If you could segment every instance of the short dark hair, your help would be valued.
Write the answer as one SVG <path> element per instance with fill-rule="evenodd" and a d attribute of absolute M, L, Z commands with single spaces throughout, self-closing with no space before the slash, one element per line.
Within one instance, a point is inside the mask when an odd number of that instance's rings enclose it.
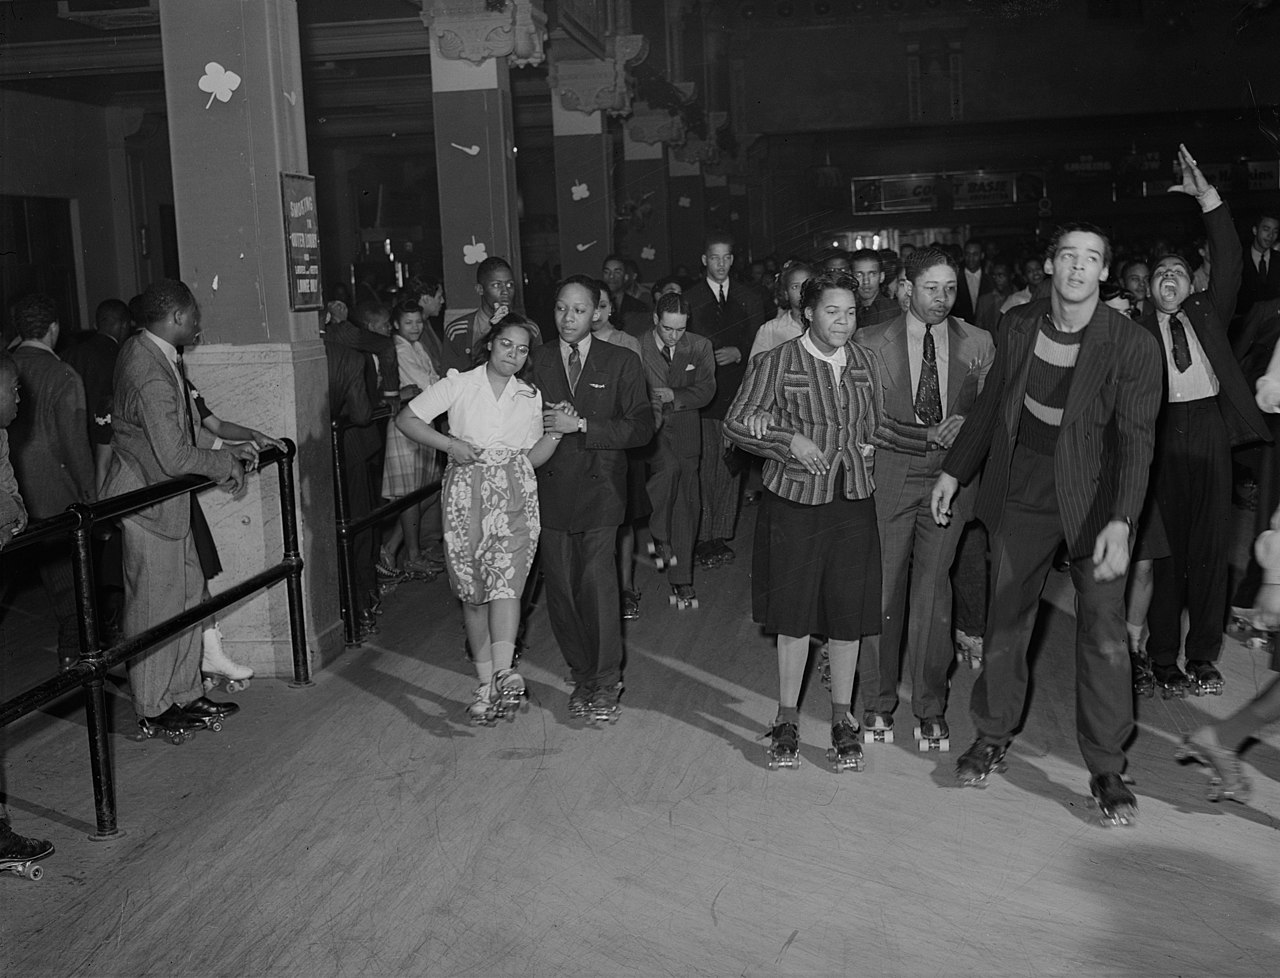
<path fill-rule="evenodd" d="M 689 318 L 692 312 L 690 303 L 687 297 L 681 293 L 667 293 L 659 298 L 655 306 L 654 315 L 659 321 L 663 314 L 678 314 Z"/>
<path fill-rule="evenodd" d="M 677 276 L 671 275 L 667 275 L 654 282 L 651 291 L 655 296 L 664 288 L 668 285 L 673 284 L 680 286 L 683 292 L 683 284 Z"/>
<path fill-rule="evenodd" d="M 120 299 L 112 298 L 101 301 L 95 310 L 95 326 L 100 331 L 108 333 L 116 331 L 126 334 L 133 321 L 128 305 Z"/>
<path fill-rule="evenodd" d="M 624 258 L 623 261 L 624 269 L 627 273 L 632 274 L 638 277 L 639 273 L 639 267 L 637 262 L 629 258 Z"/>
<path fill-rule="evenodd" d="M 591 294 L 593 307 L 599 305 L 601 294 L 601 289 L 597 279 L 583 274 L 575 274 L 567 277 L 558 284 L 555 293 L 557 298 L 566 287 L 574 285 L 584 288 Z"/>
<path fill-rule="evenodd" d="M 418 302 L 423 296 L 435 296 L 442 288 L 442 282 L 431 274 L 421 273 L 410 278 L 406 286 L 405 297 Z"/>
<path fill-rule="evenodd" d="M 391 311 L 392 322 L 398 324 L 403 316 L 411 314 L 415 314 L 422 315 L 423 311 L 416 299 L 405 298 L 397 302 Z"/>
<path fill-rule="evenodd" d="M 719 244 L 727 245 L 732 253 L 735 246 L 733 235 L 725 231 L 713 231 L 705 236 L 703 255 L 709 252 L 712 246 Z"/>
<path fill-rule="evenodd" d="M 782 310 L 790 309 L 789 288 L 789 278 L 792 273 L 803 272 L 811 276 L 814 274 L 814 269 L 808 263 L 797 260 L 788 260 L 779 271 L 775 282 L 774 295 L 775 304 Z"/>
<path fill-rule="evenodd" d="M 823 272 L 805 281 L 802 293 L 802 308 L 812 310 L 816 307 L 823 293 L 828 290 L 838 289 L 857 293 L 857 284 L 851 275 L 841 272 Z"/>
<path fill-rule="evenodd" d="M 535 327 L 530 320 L 516 312 L 511 312 L 492 327 L 489 333 L 477 344 L 472 356 L 473 366 L 478 367 L 488 362 L 493 342 L 506 327 L 519 327 L 525 330 L 529 338 L 530 355 L 521 370 L 514 374 L 516 378 L 532 386 L 528 378 L 532 371 L 532 350 L 538 346 L 539 340 Z"/>
<path fill-rule="evenodd" d="M 492 273 L 501 269 L 505 269 L 514 275 L 513 269 L 507 260 L 498 256 L 490 256 L 478 264 L 476 271 L 476 283 L 483 285 L 486 278 Z"/>
<path fill-rule="evenodd" d="M 130 304 L 136 322 L 141 326 L 148 326 L 163 322 L 176 311 L 191 309 L 197 303 L 189 288 L 182 281 L 171 279 L 160 279 L 150 284 L 136 299 L 136 309 Z"/>
<path fill-rule="evenodd" d="M 861 248 L 856 250 L 849 255 L 849 261 L 851 266 L 859 261 L 869 261 L 874 262 L 879 265 L 881 261 L 880 255 L 876 250 L 868 248 Z"/>
<path fill-rule="evenodd" d="M 14 329 L 23 340 L 35 340 L 42 339 L 59 319 L 57 305 L 51 297 L 37 292 L 23 297 L 14 304 L 11 312 Z"/>
<path fill-rule="evenodd" d="M 1071 233 L 1079 232 L 1092 234 L 1098 236 L 1103 242 L 1103 267 L 1109 267 L 1112 259 L 1112 252 L 1110 240 L 1105 231 L 1097 225 L 1089 222 L 1068 222 L 1056 228 L 1051 236 L 1045 256 L 1051 261 L 1055 258 L 1064 237 Z"/>
<path fill-rule="evenodd" d="M 1147 267 L 1149 272 L 1151 269 L 1151 264 L 1143 257 L 1130 258 L 1121 264 L 1119 275 L 1120 280 L 1125 278 L 1135 265 L 1143 265 Z"/>
<path fill-rule="evenodd" d="M 366 299 L 357 303 L 354 312 L 355 321 L 362 327 L 366 327 L 369 322 L 376 318 L 384 316 L 390 317 L 390 311 L 386 305 L 377 300 Z"/>
<path fill-rule="evenodd" d="M 919 248 L 904 260 L 904 265 L 908 280 L 914 283 L 924 271 L 937 265 L 945 265 L 958 272 L 958 267 L 952 256 L 944 250 L 930 246 L 925 248 Z"/>
<path fill-rule="evenodd" d="M 623 266 L 624 272 L 626 268 L 626 261 L 620 254 L 614 253 L 606 255 L 601 264 L 601 268 L 603 269 L 605 265 L 612 261 L 616 262 Z"/>

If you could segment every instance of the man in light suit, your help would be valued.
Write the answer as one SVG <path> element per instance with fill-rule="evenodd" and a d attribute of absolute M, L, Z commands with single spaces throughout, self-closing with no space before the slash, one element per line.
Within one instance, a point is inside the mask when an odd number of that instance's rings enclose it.
<path fill-rule="evenodd" d="M 958 489 L 982 472 L 975 512 L 990 534 L 991 598 L 984 643 L 986 655 L 970 701 L 978 737 L 956 764 L 961 784 L 978 784 L 1003 766 L 1004 754 L 1023 718 L 1028 682 L 1028 648 L 1042 590 L 1059 543 L 1066 540 L 1077 597 L 1077 738 L 1091 775 L 1090 788 L 1106 818 L 1124 823 L 1136 817 L 1136 800 L 1122 778 L 1125 744 L 1133 730 L 1133 707 L 1124 613 L 1124 591 L 1134 524 L 1143 510 L 1161 390 L 1159 348 L 1150 335 L 1100 301 L 1099 291 L 1111 259 L 1110 244 L 1100 228 L 1070 223 L 1054 233 L 1044 266 L 1052 284 L 1050 296 L 1007 311 L 996 358 L 977 403 L 951 447 L 933 491 L 933 517 L 942 525 L 951 522 Z"/>
<path fill-rule="evenodd" d="M 930 498 L 946 452 L 974 405 L 994 358 L 994 344 L 989 333 L 949 315 L 957 291 L 957 270 L 943 250 L 928 248 L 915 251 L 906 264 L 909 309 L 889 322 L 855 332 L 855 342 L 877 353 L 881 361 L 885 409 L 893 418 L 939 429 L 938 436 L 923 458 L 883 448 L 876 453 L 874 498 L 882 552 L 882 622 L 880 634 L 867 636 L 859 663 L 864 707 L 863 727 L 870 731 L 892 729 L 904 636 L 912 664 L 912 708 L 924 737 L 934 739 L 950 737 L 946 720 L 947 676 L 952 660 L 952 592 L 950 574 L 960 536 L 971 512 L 976 485 L 966 486 L 958 493 L 953 508 L 959 518 L 941 527 L 931 517 Z M 909 588 L 911 621 L 905 622 Z"/>
<path fill-rule="evenodd" d="M 569 701 L 570 716 L 612 720 L 618 717 L 622 652 L 619 585 L 615 557 L 617 531 L 625 516 L 627 456 L 625 450 L 647 444 L 654 434 L 654 420 L 641 363 L 629 349 L 592 340 L 590 325 L 601 296 L 595 279 L 575 274 L 561 284 L 554 309 L 559 340 L 541 345 L 531 354 L 533 379 L 544 398 L 544 429 L 564 436 L 554 456 L 537 470 L 542 532 L 540 550 L 551 626 L 570 669 L 574 688 Z"/>
<path fill-rule="evenodd" d="M 187 475 L 203 475 L 237 492 L 244 483 L 244 462 L 256 462 L 257 448 L 252 443 L 213 450 L 196 447 L 197 422 L 187 389 L 178 349 L 196 343 L 200 332 L 200 308 L 185 283 L 164 279 L 151 284 L 138 299 L 138 317 L 142 330 L 125 342 L 118 357 L 112 418 L 113 451 L 102 495 L 114 496 Z M 191 530 L 194 497 L 185 493 L 123 518 L 125 589 L 124 633 L 134 636 L 202 601 L 206 583 Z M 194 626 L 173 639 L 138 656 L 129 663 L 129 677 L 135 710 L 145 731 L 171 732 L 190 729 L 239 709 L 233 704 L 212 702 L 202 695 L 200 629 Z"/>
<path fill-rule="evenodd" d="M 714 357 L 709 339 L 686 331 L 691 309 L 684 295 L 672 294 L 660 297 L 653 315 L 653 329 L 641 339 L 642 359 L 650 389 L 658 431 L 646 489 L 654 509 L 649 522 L 655 545 L 668 568 L 668 579 L 674 595 L 682 601 L 693 600 L 692 557 L 700 505 L 698 466 L 702 435 L 698 411 L 710 401 L 716 389 Z"/>

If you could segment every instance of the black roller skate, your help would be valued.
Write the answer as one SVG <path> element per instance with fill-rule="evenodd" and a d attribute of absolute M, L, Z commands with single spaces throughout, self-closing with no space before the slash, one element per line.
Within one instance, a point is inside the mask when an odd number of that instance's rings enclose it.
<path fill-rule="evenodd" d="M 1137 800 L 1120 774 L 1107 773 L 1092 776 L 1090 780 L 1090 791 L 1096 801 L 1104 823 L 1125 826 L 1135 824 L 1137 819 Z"/>
<path fill-rule="evenodd" d="M 590 711 L 593 689 L 588 683 L 575 683 L 570 694 L 568 704 L 568 710 L 570 717 L 579 719 L 587 717 Z"/>
<path fill-rule="evenodd" d="M 954 645 L 957 663 L 962 665 L 966 664 L 973 670 L 979 670 L 982 665 L 984 654 L 984 640 L 982 635 L 972 636 L 956 628 L 954 635 Z"/>
<path fill-rule="evenodd" d="M 1181 763 L 1195 762 L 1206 768 L 1209 774 L 1207 797 L 1209 801 L 1216 802 L 1225 799 L 1244 803 L 1250 794 L 1252 786 L 1250 780 L 1244 776 L 1238 753 L 1220 745 L 1212 726 L 1206 726 L 1184 738 L 1174 756 Z"/>
<path fill-rule="evenodd" d="M 620 698 L 623 687 L 621 682 L 597 687 L 592 693 L 589 704 L 588 717 L 593 720 L 600 723 L 609 723 L 616 722 L 620 716 Z"/>
<path fill-rule="evenodd" d="M 223 725 L 222 721 L 227 717 L 239 712 L 240 708 L 238 704 L 229 701 L 217 702 L 202 696 L 180 708 L 200 727 L 215 732 L 221 731 Z"/>
<path fill-rule="evenodd" d="M 1152 669 L 1154 682 L 1163 699 L 1184 698 L 1189 694 L 1191 684 L 1189 679 L 1176 664 L 1169 666 L 1153 664 Z"/>
<path fill-rule="evenodd" d="M 641 592 L 635 589 L 622 589 L 621 594 L 622 607 L 621 616 L 623 620 L 637 620 L 640 616 L 640 603 Z"/>
<path fill-rule="evenodd" d="M 53 845 L 48 841 L 22 836 L 12 830 L 7 820 L 0 818 L 0 872 L 11 872 L 34 881 L 41 880 L 44 871 L 37 861 L 53 854 L 55 850 Z"/>
<path fill-rule="evenodd" d="M 203 726 L 203 722 L 189 715 L 175 703 L 157 717 L 138 717 L 139 734 L 134 738 L 140 741 L 163 736 L 171 744 L 178 745 L 192 738 L 196 730 Z"/>
<path fill-rule="evenodd" d="M 943 716 L 922 719 L 919 725 L 915 727 L 914 734 L 918 743 L 918 750 L 922 752 L 932 751 L 949 752 L 949 726 Z"/>
<path fill-rule="evenodd" d="M 493 691 L 491 698 L 495 718 L 514 721 L 517 713 L 527 709 L 527 692 L 524 680 L 514 669 L 506 669 L 495 674 L 493 680 Z"/>
<path fill-rule="evenodd" d="M 1194 695 L 1219 695 L 1223 692 L 1224 681 L 1220 672 L 1212 662 L 1200 660 L 1192 660 L 1187 663 L 1187 675 L 1189 691 Z"/>
<path fill-rule="evenodd" d="M 659 541 L 650 541 L 647 545 L 647 550 L 653 561 L 655 569 L 660 572 L 676 566 L 678 561 L 670 545 Z"/>
<path fill-rule="evenodd" d="M 1156 683 L 1149 657 L 1142 651 L 1130 651 L 1133 689 L 1136 696 L 1149 698 L 1154 696 Z"/>
<path fill-rule="evenodd" d="M 1006 769 L 1005 756 L 1007 748 L 988 743 L 979 738 L 971 746 L 957 761 L 956 776 L 962 786 L 984 786 L 991 772 L 1002 772 Z"/>
<path fill-rule="evenodd" d="M 690 584 L 671 584 L 672 592 L 669 599 L 671 605 L 679 610 L 697 609 L 699 604 L 694 587 Z"/>
<path fill-rule="evenodd" d="M 767 748 L 767 767 L 772 770 L 783 768 L 796 769 L 800 768 L 798 725 L 777 719 L 764 735 L 770 739 L 770 744 Z"/>
<path fill-rule="evenodd" d="M 891 714 L 866 711 L 863 716 L 862 735 L 864 742 L 868 744 L 877 743 L 890 744 L 894 742 L 893 723 L 893 718 Z"/>
<path fill-rule="evenodd" d="M 860 771 L 863 765 L 863 751 L 859 742 L 857 721 L 847 713 L 844 718 L 831 726 L 832 747 L 827 751 L 827 760 L 838 774 L 847 770 Z"/>

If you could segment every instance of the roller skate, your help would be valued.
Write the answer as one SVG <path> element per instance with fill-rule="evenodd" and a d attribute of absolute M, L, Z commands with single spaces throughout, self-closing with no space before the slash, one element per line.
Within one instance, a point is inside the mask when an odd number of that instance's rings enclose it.
<path fill-rule="evenodd" d="M 967 664 L 972 670 L 979 670 L 982 666 L 984 651 L 984 640 L 982 635 L 975 636 L 970 635 L 956 628 L 954 632 L 954 644 L 957 663 L 961 665 Z"/>
<path fill-rule="evenodd" d="M 767 730 L 764 736 L 771 740 L 767 749 L 767 767 L 771 770 L 783 768 L 798 769 L 801 763 L 798 751 L 799 741 L 797 724 L 776 719 L 773 726 Z"/>
<path fill-rule="evenodd" d="M 600 723 L 609 723 L 616 722 L 620 716 L 620 698 L 622 690 L 622 684 L 619 682 L 598 687 L 593 692 L 589 703 L 588 718 Z"/>
<path fill-rule="evenodd" d="M 0 820 L 0 872 L 10 872 L 34 881 L 41 880 L 44 871 L 37 861 L 54 853 L 54 847 L 49 841 L 25 837 L 13 832 L 7 820 Z"/>
<path fill-rule="evenodd" d="M 1127 826 L 1135 824 L 1137 819 L 1137 800 L 1120 774 L 1107 773 L 1092 776 L 1090 780 L 1090 791 L 1097 803 L 1104 824 Z"/>
<path fill-rule="evenodd" d="M 720 566 L 721 562 L 719 553 L 713 541 L 702 541 L 697 544 L 694 553 L 695 559 L 701 566 L 711 569 Z"/>
<path fill-rule="evenodd" d="M 1154 696 L 1156 684 L 1150 661 L 1144 651 L 1130 651 L 1133 689 L 1136 696 L 1149 698 Z"/>
<path fill-rule="evenodd" d="M 235 702 L 216 702 L 202 696 L 184 705 L 180 709 L 201 728 L 216 732 L 222 731 L 222 721 L 227 717 L 239 712 L 240 708 Z"/>
<path fill-rule="evenodd" d="M 971 746 L 958 760 L 956 766 L 956 778 L 962 786 L 984 786 L 991 772 L 1003 772 L 1006 768 L 1005 757 L 1007 748 L 988 743 L 979 738 Z"/>
<path fill-rule="evenodd" d="M 1250 793 L 1252 784 L 1245 776 L 1237 753 L 1221 745 L 1212 726 L 1205 726 L 1184 738 L 1174 757 L 1181 763 L 1195 762 L 1206 768 L 1209 774 L 1207 797 L 1210 802 L 1217 802 L 1223 799 L 1245 803 Z"/>
<path fill-rule="evenodd" d="M 575 683 L 571 692 L 568 703 L 568 711 L 571 718 L 586 718 L 590 712 L 592 695 L 593 691 L 589 684 L 581 683 Z"/>
<path fill-rule="evenodd" d="M 940 752 L 949 752 L 949 728 L 944 716 L 922 719 L 920 724 L 915 727 L 914 734 L 918 743 L 918 750 L 924 752 L 936 750 Z"/>
<path fill-rule="evenodd" d="M 412 581 L 432 582 L 445 570 L 443 565 L 430 560 L 424 556 L 414 559 L 406 560 L 404 565 L 403 572 L 404 579 Z"/>
<path fill-rule="evenodd" d="M 196 730 L 203 726 L 203 722 L 189 715 L 178 704 L 174 704 L 157 717 L 138 717 L 139 734 L 133 738 L 140 741 L 163 736 L 172 745 L 179 745 L 193 737 Z"/>
<path fill-rule="evenodd" d="M 669 601 L 671 605 L 679 610 L 697 609 L 699 605 L 695 590 L 691 584 L 673 584 Z"/>
<path fill-rule="evenodd" d="M 1166 699 L 1187 697 L 1191 684 L 1188 678 L 1177 665 L 1167 666 L 1152 664 L 1152 670 L 1154 682 L 1162 698 Z"/>
<path fill-rule="evenodd" d="M 867 711 L 863 715 L 862 734 L 864 742 L 868 744 L 876 743 L 889 744 L 894 742 L 892 714 Z"/>
<path fill-rule="evenodd" d="M 653 561 L 655 569 L 660 572 L 677 565 L 678 561 L 670 545 L 659 541 L 650 541 L 647 545 L 647 550 Z"/>
<path fill-rule="evenodd" d="M 1224 681 L 1220 672 L 1212 662 L 1200 660 L 1192 660 L 1187 663 L 1187 675 L 1189 690 L 1193 695 L 1201 696 L 1206 695 L 1219 695 L 1223 692 Z"/>
<path fill-rule="evenodd" d="M 494 700 L 493 689 L 494 685 L 492 681 L 478 685 L 473 693 L 473 699 L 467 708 L 467 712 L 470 723 L 474 726 L 493 726 L 497 718 L 497 712 Z"/>
<path fill-rule="evenodd" d="M 624 588 L 621 593 L 622 605 L 622 611 L 621 616 L 623 620 L 637 620 L 640 616 L 640 608 L 639 604 L 641 593 L 635 589 L 628 589 Z"/>
<path fill-rule="evenodd" d="M 494 674 L 492 699 L 496 718 L 514 721 L 517 713 L 527 708 L 527 692 L 523 678 L 513 669 L 507 669 Z"/>
<path fill-rule="evenodd" d="M 836 774 L 847 770 L 860 771 L 863 765 L 863 751 L 859 742 L 857 721 L 847 713 L 844 718 L 831 726 L 832 747 L 828 749 L 826 756 Z"/>
<path fill-rule="evenodd" d="M 716 555 L 717 562 L 721 565 L 732 564 L 736 558 L 736 552 L 728 545 L 726 540 L 722 538 L 717 538 L 711 542 Z"/>
<path fill-rule="evenodd" d="M 215 625 L 205 629 L 202 634 L 203 648 L 201 667 L 204 688 L 206 692 L 218 686 L 221 680 L 225 680 L 227 692 L 234 693 L 246 689 L 255 672 L 252 668 L 236 663 L 226 655 L 222 645 L 222 634 L 219 628 Z"/>

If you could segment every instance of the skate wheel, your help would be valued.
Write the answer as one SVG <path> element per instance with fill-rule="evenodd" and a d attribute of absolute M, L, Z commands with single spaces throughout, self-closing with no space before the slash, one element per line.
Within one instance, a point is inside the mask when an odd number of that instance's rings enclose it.
<path fill-rule="evenodd" d="M 873 732 L 869 730 L 863 730 L 863 742 L 866 744 L 871 744 L 875 742 L 875 736 Z"/>
<path fill-rule="evenodd" d="M 949 752 L 949 738 L 941 738 L 938 742 L 938 748 L 940 752 Z"/>
<path fill-rule="evenodd" d="M 698 609 L 699 605 L 699 601 L 695 598 L 690 601 L 689 606 L 693 609 Z"/>
<path fill-rule="evenodd" d="M 926 739 L 919 738 L 918 741 L 918 751 L 923 752 L 928 752 L 931 748 L 931 743 Z"/>
<path fill-rule="evenodd" d="M 203 691 L 208 692 L 213 689 L 218 685 L 218 679 L 206 676 L 202 678 Z"/>
<path fill-rule="evenodd" d="M 41 866 L 34 864 L 28 867 L 23 875 L 32 880 L 33 881 L 38 881 L 43 878 L 44 873 Z"/>
<path fill-rule="evenodd" d="M 248 688 L 250 684 L 250 680 L 246 679 L 247 680 L 229 680 L 226 687 L 229 693 L 233 693 L 242 691 Z"/>
<path fill-rule="evenodd" d="M 223 725 L 220 719 L 214 718 L 209 721 L 207 728 L 213 732 L 221 732 Z"/>
<path fill-rule="evenodd" d="M 677 597 L 674 595 L 669 596 L 669 604 L 673 607 L 677 606 L 678 601 Z"/>

